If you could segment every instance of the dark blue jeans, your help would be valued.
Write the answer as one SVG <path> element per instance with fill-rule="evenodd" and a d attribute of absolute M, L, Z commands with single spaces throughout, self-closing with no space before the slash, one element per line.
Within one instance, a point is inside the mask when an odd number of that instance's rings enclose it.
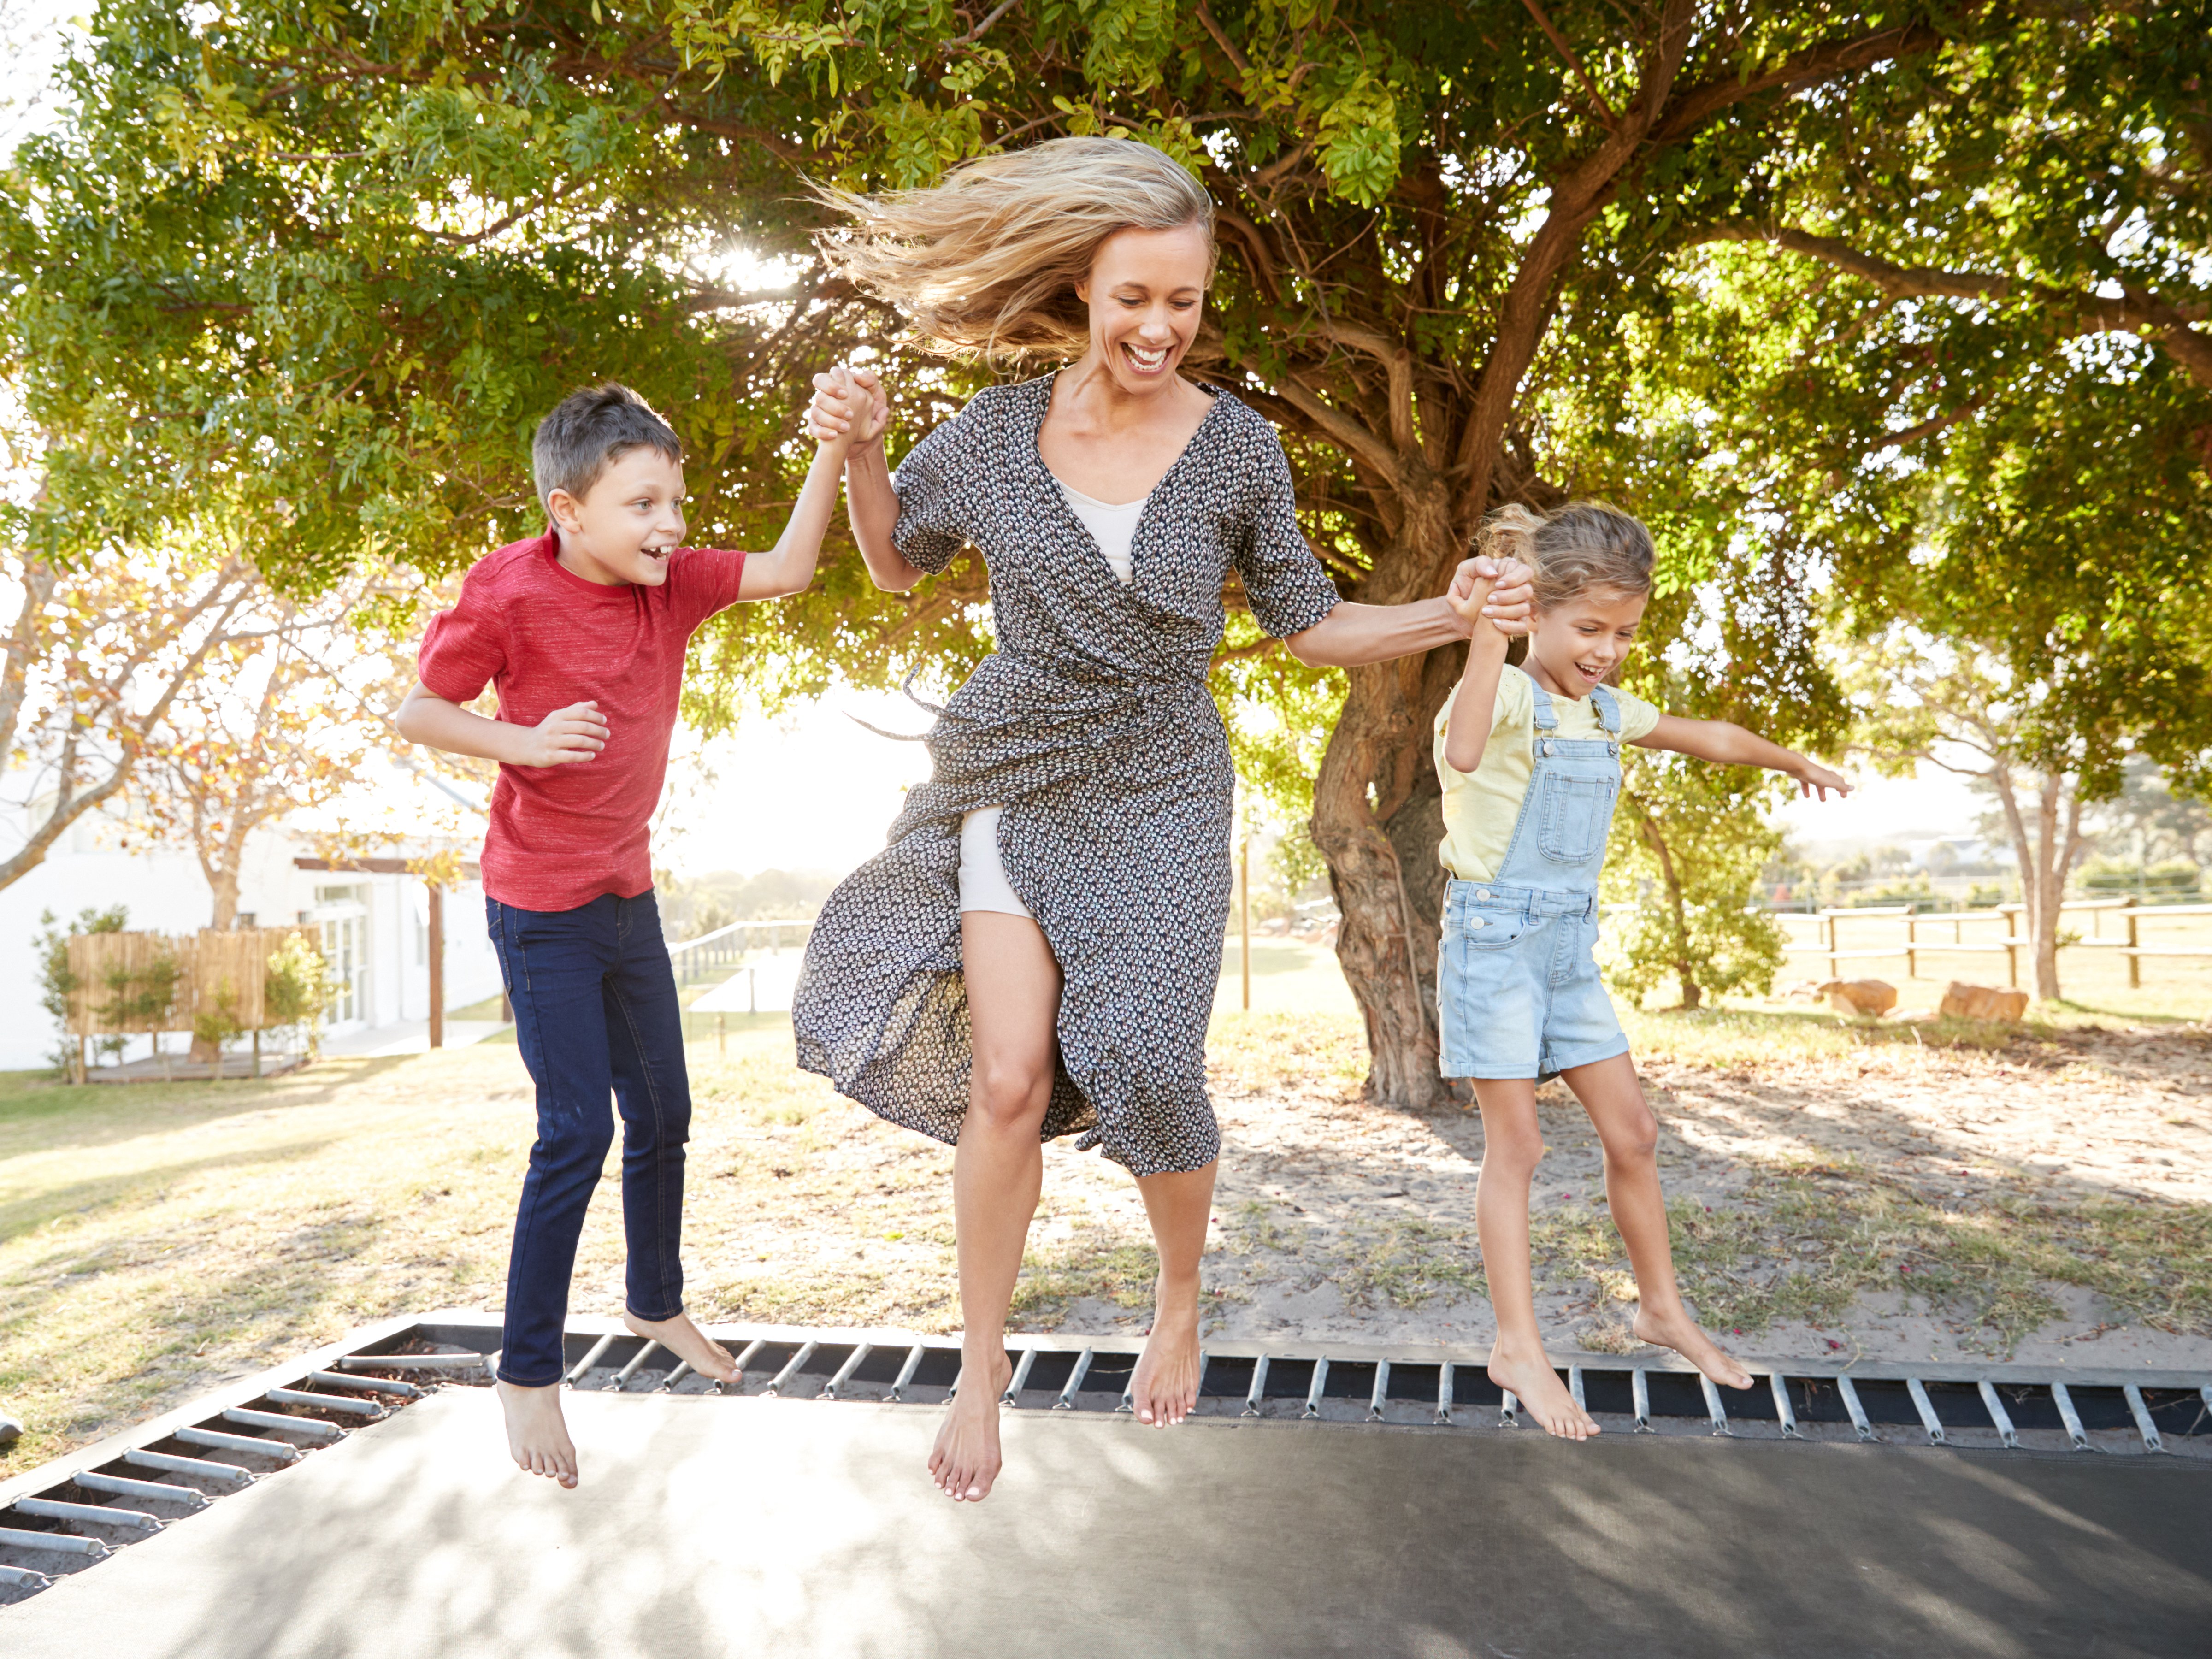
<path fill-rule="evenodd" d="M 561 1380 L 568 1289 L 586 1212 L 613 1139 L 610 1094 L 623 1124 L 623 1188 L 629 1311 L 642 1319 L 664 1320 L 683 1311 L 679 1245 L 684 1174 L 690 1109 L 678 997 L 652 891 L 629 899 L 606 894 L 570 911 L 532 912 L 487 899 L 488 923 L 512 1002 L 521 1056 L 536 1085 L 538 1128 L 520 1200 L 507 1281 L 500 1378 L 518 1386 L 551 1386 Z"/>

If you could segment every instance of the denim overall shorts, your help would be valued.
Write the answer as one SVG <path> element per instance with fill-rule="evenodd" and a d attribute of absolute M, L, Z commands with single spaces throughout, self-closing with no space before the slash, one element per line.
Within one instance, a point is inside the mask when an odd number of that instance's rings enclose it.
<path fill-rule="evenodd" d="M 1439 955 L 1438 991 L 1443 1075 L 1486 1079 L 1540 1079 L 1628 1052 L 1628 1044 L 1596 967 L 1597 890 L 1621 775 L 1619 704 L 1607 687 L 1592 690 L 1604 738 L 1561 739 L 1552 697 L 1534 686 L 1533 773 L 1497 878 L 1488 882 L 1449 881 Z"/>

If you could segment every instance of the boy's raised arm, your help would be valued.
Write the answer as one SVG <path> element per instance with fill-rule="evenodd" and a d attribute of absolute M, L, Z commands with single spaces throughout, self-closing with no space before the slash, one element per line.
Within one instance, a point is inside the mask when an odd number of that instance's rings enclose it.
<path fill-rule="evenodd" d="M 831 433 L 848 434 L 852 442 L 845 460 L 848 523 L 872 579 L 880 590 L 908 592 L 927 574 L 899 554 L 892 539 L 900 508 L 881 441 L 888 422 L 887 401 L 879 376 L 872 370 L 857 368 L 815 376 L 817 394 L 809 411 L 810 429 L 818 437 Z"/>
<path fill-rule="evenodd" d="M 1808 758 L 1734 724 L 1662 714 L 1650 733 L 1632 740 L 1641 747 L 1681 753 L 1723 764 L 1758 766 L 1791 776 L 1800 781 L 1802 794 L 1826 799 L 1831 789 L 1839 796 L 1848 795 L 1852 786 L 1840 775 Z"/>
<path fill-rule="evenodd" d="M 436 749 L 521 767 L 547 767 L 588 761 L 605 746 L 610 729 L 595 701 L 580 702 L 551 712 L 534 728 L 486 718 L 437 696 L 418 681 L 404 696 L 394 722 L 403 738 Z"/>
<path fill-rule="evenodd" d="M 737 595 L 741 601 L 772 599 L 803 592 L 811 583 L 817 566 L 822 542 L 836 506 L 841 477 L 855 440 L 849 424 L 834 428 L 817 419 L 811 408 L 806 425 L 818 448 L 782 534 L 772 550 L 746 556 Z M 825 380 L 842 389 L 851 387 L 850 371 L 840 368 L 816 379 L 818 386 Z"/>

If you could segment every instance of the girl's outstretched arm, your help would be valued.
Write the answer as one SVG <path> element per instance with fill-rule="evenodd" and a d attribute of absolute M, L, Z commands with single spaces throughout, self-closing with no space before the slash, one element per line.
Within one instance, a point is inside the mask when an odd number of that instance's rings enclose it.
<path fill-rule="evenodd" d="M 1831 789 L 1839 796 L 1849 795 L 1851 787 L 1844 778 L 1808 758 L 1731 723 L 1695 720 L 1662 714 L 1650 733 L 1633 740 L 1638 746 L 1680 753 L 1725 764 L 1756 766 L 1783 773 L 1799 781 L 1802 794 L 1826 799 Z"/>
<path fill-rule="evenodd" d="M 817 395 L 808 411 L 809 430 L 818 440 L 849 431 L 854 434 L 844 467 L 848 522 L 870 576 L 878 588 L 894 592 L 909 591 L 927 574 L 898 554 L 892 539 L 900 509 L 881 441 L 888 421 L 887 401 L 879 376 L 872 369 L 853 367 L 814 376 Z"/>
<path fill-rule="evenodd" d="M 1463 775 L 1478 769 L 1496 719 L 1496 701 L 1508 643 L 1506 634 L 1480 620 L 1491 583 L 1476 580 L 1463 596 L 1458 582 L 1446 601 L 1456 613 L 1474 624 L 1465 672 L 1453 698 L 1447 725 L 1444 758 L 1447 764 Z"/>

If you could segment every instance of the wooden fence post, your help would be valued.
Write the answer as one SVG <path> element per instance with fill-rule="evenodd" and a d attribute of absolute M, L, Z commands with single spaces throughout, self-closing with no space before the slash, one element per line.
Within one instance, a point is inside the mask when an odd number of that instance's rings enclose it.
<path fill-rule="evenodd" d="M 2126 939 L 2130 988 L 2139 988 L 2141 985 L 2141 974 L 2139 950 L 2138 918 L 2135 907 L 2137 899 L 2131 894 L 2125 902 Z"/>
<path fill-rule="evenodd" d="M 427 884 L 427 961 L 428 981 L 428 1048 L 436 1049 L 443 1047 L 445 994 L 443 894 L 441 886 L 433 880 Z"/>
<path fill-rule="evenodd" d="M 2018 988 L 2020 981 L 2018 957 L 2017 922 L 2020 911 L 2017 907 L 2007 906 L 2004 910 L 2007 925 L 2007 946 L 2010 988 Z"/>

